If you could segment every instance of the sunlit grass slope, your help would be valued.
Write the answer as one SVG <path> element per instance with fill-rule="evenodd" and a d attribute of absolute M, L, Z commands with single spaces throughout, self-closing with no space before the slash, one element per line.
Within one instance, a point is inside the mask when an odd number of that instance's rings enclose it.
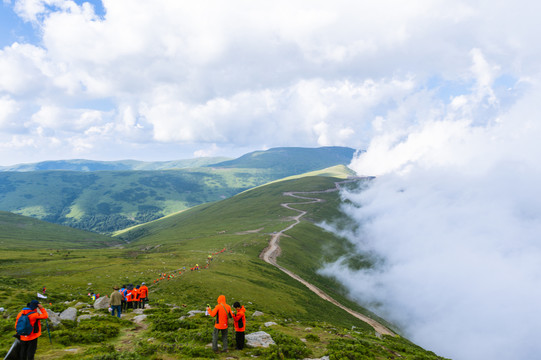
<path fill-rule="evenodd" d="M 46 222 L 32 218 L 19 215 L 7 212 L 0 211 L 0 246 L 1 250 L 12 249 L 81 249 L 102 248 L 121 243 L 123 241 L 102 235 Z"/>
<path fill-rule="evenodd" d="M 173 216 L 155 221 L 119 235 L 123 239 L 131 241 L 131 247 L 152 247 L 154 252 L 163 252 L 165 257 L 182 253 L 194 264 L 205 248 L 209 252 L 226 247 L 229 253 L 220 255 L 231 260 L 211 264 L 220 269 L 219 274 L 209 273 L 211 277 L 207 279 L 205 273 L 198 274 L 185 282 L 195 281 L 199 276 L 204 278 L 200 284 L 206 283 L 211 288 L 220 288 L 220 284 L 226 284 L 231 290 L 230 295 L 239 293 L 251 294 L 251 300 L 261 298 L 278 313 L 290 308 L 296 317 L 309 317 L 318 316 L 317 306 L 324 306 L 327 314 L 331 313 L 334 318 L 348 319 L 349 315 L 338 315 L 341 311 L 318 299 L 307 293 L 307 298 L 300 301 L 298 291 L 305 292 L 305 288 L 260 260 L 258 256 L 267 245 L 271 234 L 288 226 L 292 222 L 291 217 L 298 214 L 281 206 L 282 202 L 298 202 L 303 201 L 283 196 L 286 191 L 311 191 L 324 190 L 335 187 L 335 182 L 343 179 L 315 176 L 273 183 L 251 190 L 219 202 L 202 205 Z M 293 264 L 292 268 L 343 300 L 345 294 L 336 282 L 314 274 L 324 261 L 331 261 L 348 254 L 350 245 L 346 241 L 323 231 L 309 221 L 302 227 L 309 227 L 309 231 L 302 229 L 296 243 L 280 257 L 281 262 Z M 324 204 L 311 205 L 311 218 L 342 218 L 337 208 L 339 201 L 338 193 L 322 194 L 327 200 Z M 359 306 L 349 302 L 359 310 L 364 311 Z M 184 292 L 179 288 L 179 297 Z M 307 305 L 310 311 L 303 310 Z M 270 273 L 273 279 L 269 282 Z M 285 245 L 290 241 L 284 240 Z"/>

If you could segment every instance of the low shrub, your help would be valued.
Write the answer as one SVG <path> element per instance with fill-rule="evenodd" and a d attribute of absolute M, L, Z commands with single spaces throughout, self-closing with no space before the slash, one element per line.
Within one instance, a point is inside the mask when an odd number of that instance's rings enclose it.
<path fill-rule="evenodd" d="M 376 359 L 376 355 L 386 355 L 382 347 L 365 341 L 345 338 L 335 339 L 330 341 L 327 347 L 327 354 L 330 360 L 344 360 L 349 359 L 353 360 L 362 359 Z"/>
<path fill-rule="evenodd" d="M 186 346 L 181 349 L 182 356 L 183 355 L 190 358 L 216 358 L 215 354 L 211 349 L 204 346 Z"/>
<path fill-rule="evenodd" d="M 115 317 L 95 317 L 95 318 L 84 320 L 79 323 L 64 321 L 61 328 L 52 332 L 52 337 L 54 337 L 56 341 L 63 345 L 86 344 L 101 343 L 109 340 L 119 335 L 121 326 L 127 323 L 127 324 L 131 325 L 130 321 L 122 321 Z"/>

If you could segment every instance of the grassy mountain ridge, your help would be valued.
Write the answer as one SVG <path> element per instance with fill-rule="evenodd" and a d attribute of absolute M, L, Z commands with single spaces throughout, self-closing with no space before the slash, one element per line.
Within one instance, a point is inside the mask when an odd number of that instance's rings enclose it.
<path fill-rule="evenodd" d="M 338 164 L 349 164 L 355 152 L 355 149 L 344 147 L 325 147 L 315 148 L 285 147 L 283 148 L 274 148 L 264 151 L 257 151 L 246 154 L 236 159 L 222 162 L 206 166 L 232 168 L 272 168 L 285 176 L 296 174 L 300 174 L 329 167 Z"/>
<path fill-rule="evenodd" d="M 131 237 L 132 241 L 121 247 L 95 250 L 73 250 L 67 258 L 53 257 L 40 250 L 19 251 L 8 250 L 0 254 L 0 305 L 6 308 L 5 316 L 15 316 L 20 305 L 46 284 L 51 308 L 58 312 L 78 302 L 88 302 L 87 291 L 110 294 L 112 284 L 150 282 L 150 302 L 153 309 L 146 311 L 145 329 L 130 322 L 135 314 L 129 312 L 120 323 L 110 315 L 52 329 L 52 343 L 40 341 L 38 352 L 39 359 L 86 359 L 93 360 L 116 359 L 148 359 L 161 360 L 205 358 L 278 359 L 318 358 L 327 355 L 332 359 L 387 359 L 391 358 L 436 360 L 441 358 L 401 337 L 376 336 L 368 325 L 316 296 L 304 286 L 258 257 L 262 249 L 267 246 L 271 233 L 287 227 L 296 213 L 281 206 L 282 202 L 296 202 L 282 194 L 287 191 L 316 191 L 331 188 L 338 179 L 322 176 L 311 176 L 268 184 L 217 202 L 200 205 L 180 213 L 138 227 L 121 235 Z M 296 246 L 285 246 L 279 261 L 304 275 L 312 271 L 324 261 L 348 254 L 348 243 L 314 226 L 313 221 L 339 219 L 343 216 L 337 209 L 340 201 L 338 193 L 326 193 L 324 203 L 302 205 L 309 213 L 298 231 L 290 233 L 287 242 Z M 248 349 L 215 355 L 207 346 L 211 338 L 213 320 L 200 313 L 188 318 L 189 310 L 203 310 L 207 303 L 214 305 L 219 294 L 225 294 L 228 304 L 238 300 L 247 308 L 247 333 L 263 330 L 271 334 L 278 345 L 265 349 Z M 332 279 L 323 280 L 313 277 L 310 281 L 342 301 L 349 301 Z M 0 349 L 6 349 L 11 340 L 9 333 L 14 318 L 0 319 L 0 328 L 6 329 L 0 336 Z M 209 253 L 216 254 L 208 267 L 195 272 L 188 269 L 197 263 L 203 267 Z M 175 277 L 154 282 L 162 272 Z M 89 310 L 91 314 L 105 315 L 105 311 Z M 252 316 L 255 310 L 263 311 L 263 317 Z M 107 332 L 108 336 L 99 338 L 96 333 Z M 264 325 L 271 320 L 277 325 Z M 235 335 L 230 331 L 230 342 Z M 361 266 L 370 266 L 369 261 Z"/>
<path fill-rule="evenodd" d="M 235 165 L 205 166 L 180 169 L 154 170 L 88 171 L 49 170 L 33 171 L 8 171 L 0 172 L 0 210 L 7 211 L 51 222 L 101 233 L 109 233 L 148 221 L 204 203 L 221 200 L 243 191 L 274 180 L 308 171 L 318 170 L 334 165 L 344 165 L 349 163 L 353 149 L 343 148 L 320 148 L 316 149 L 288 148 L 281 148 L 266 151 L 249 162 L 239 161 Z"/>

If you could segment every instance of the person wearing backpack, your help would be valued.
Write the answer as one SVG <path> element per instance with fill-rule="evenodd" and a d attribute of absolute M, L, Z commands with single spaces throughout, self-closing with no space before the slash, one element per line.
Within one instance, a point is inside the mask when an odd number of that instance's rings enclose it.
<path fill-rule="evenodd" d="M 207 305 L 207 311 L 210 316 L 215 317 L 216 315 L 215 325 L 212 342 L 212 348 L 214 352 L 218 352 L 218 335 L 220 331 L 222 336 L 223 349 L 224 353 L 228 351 L 228 319 L 232 317 L 230 305 L 226 304 L 226 299 L 224 295 L 220 295 L 217 300 L 217 304 L 214 309 L 211 309 L 210 305 Z"/>
<path fill-rule="evenodd" d="M 15 323 L 15 328 L 21 341 L 21 345 L 19 359 L 24 360 L 33 360 L 37 349 L 37 345 L 38 337 L 41 336 L 41 324 L 39 320 L 48 318 L 48 314 L 44 307 L 40 304 L 38 300 L 33 300 L 22 309 L 17 316 Z"/>
<path fill-rule="evenodd" d="M 237 312 L 233 314 L 234 325 L 235 329 L 236 345 L 236 350 L 241 350 L 244 348 L 245 338 L 245 333 L 246 319 L 245 314 L 246 308 L 238 302 L 234 302 L 233 306 Z"/>

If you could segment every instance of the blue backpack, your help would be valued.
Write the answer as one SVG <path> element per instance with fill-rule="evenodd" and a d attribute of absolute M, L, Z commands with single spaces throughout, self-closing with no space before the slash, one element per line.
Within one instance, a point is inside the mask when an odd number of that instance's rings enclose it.
<path fill-rule="evenodd" d="M 23 336 L 27 336 L 31 334 L 33 332 L 34 328 L 31 324 L 29 317 L 30 314 L 36 313 L 36 311 L 31 311 L 26 314 L 22 314 L 19 318 L 16 325 L 16 331 L 17 335 Z"/>

